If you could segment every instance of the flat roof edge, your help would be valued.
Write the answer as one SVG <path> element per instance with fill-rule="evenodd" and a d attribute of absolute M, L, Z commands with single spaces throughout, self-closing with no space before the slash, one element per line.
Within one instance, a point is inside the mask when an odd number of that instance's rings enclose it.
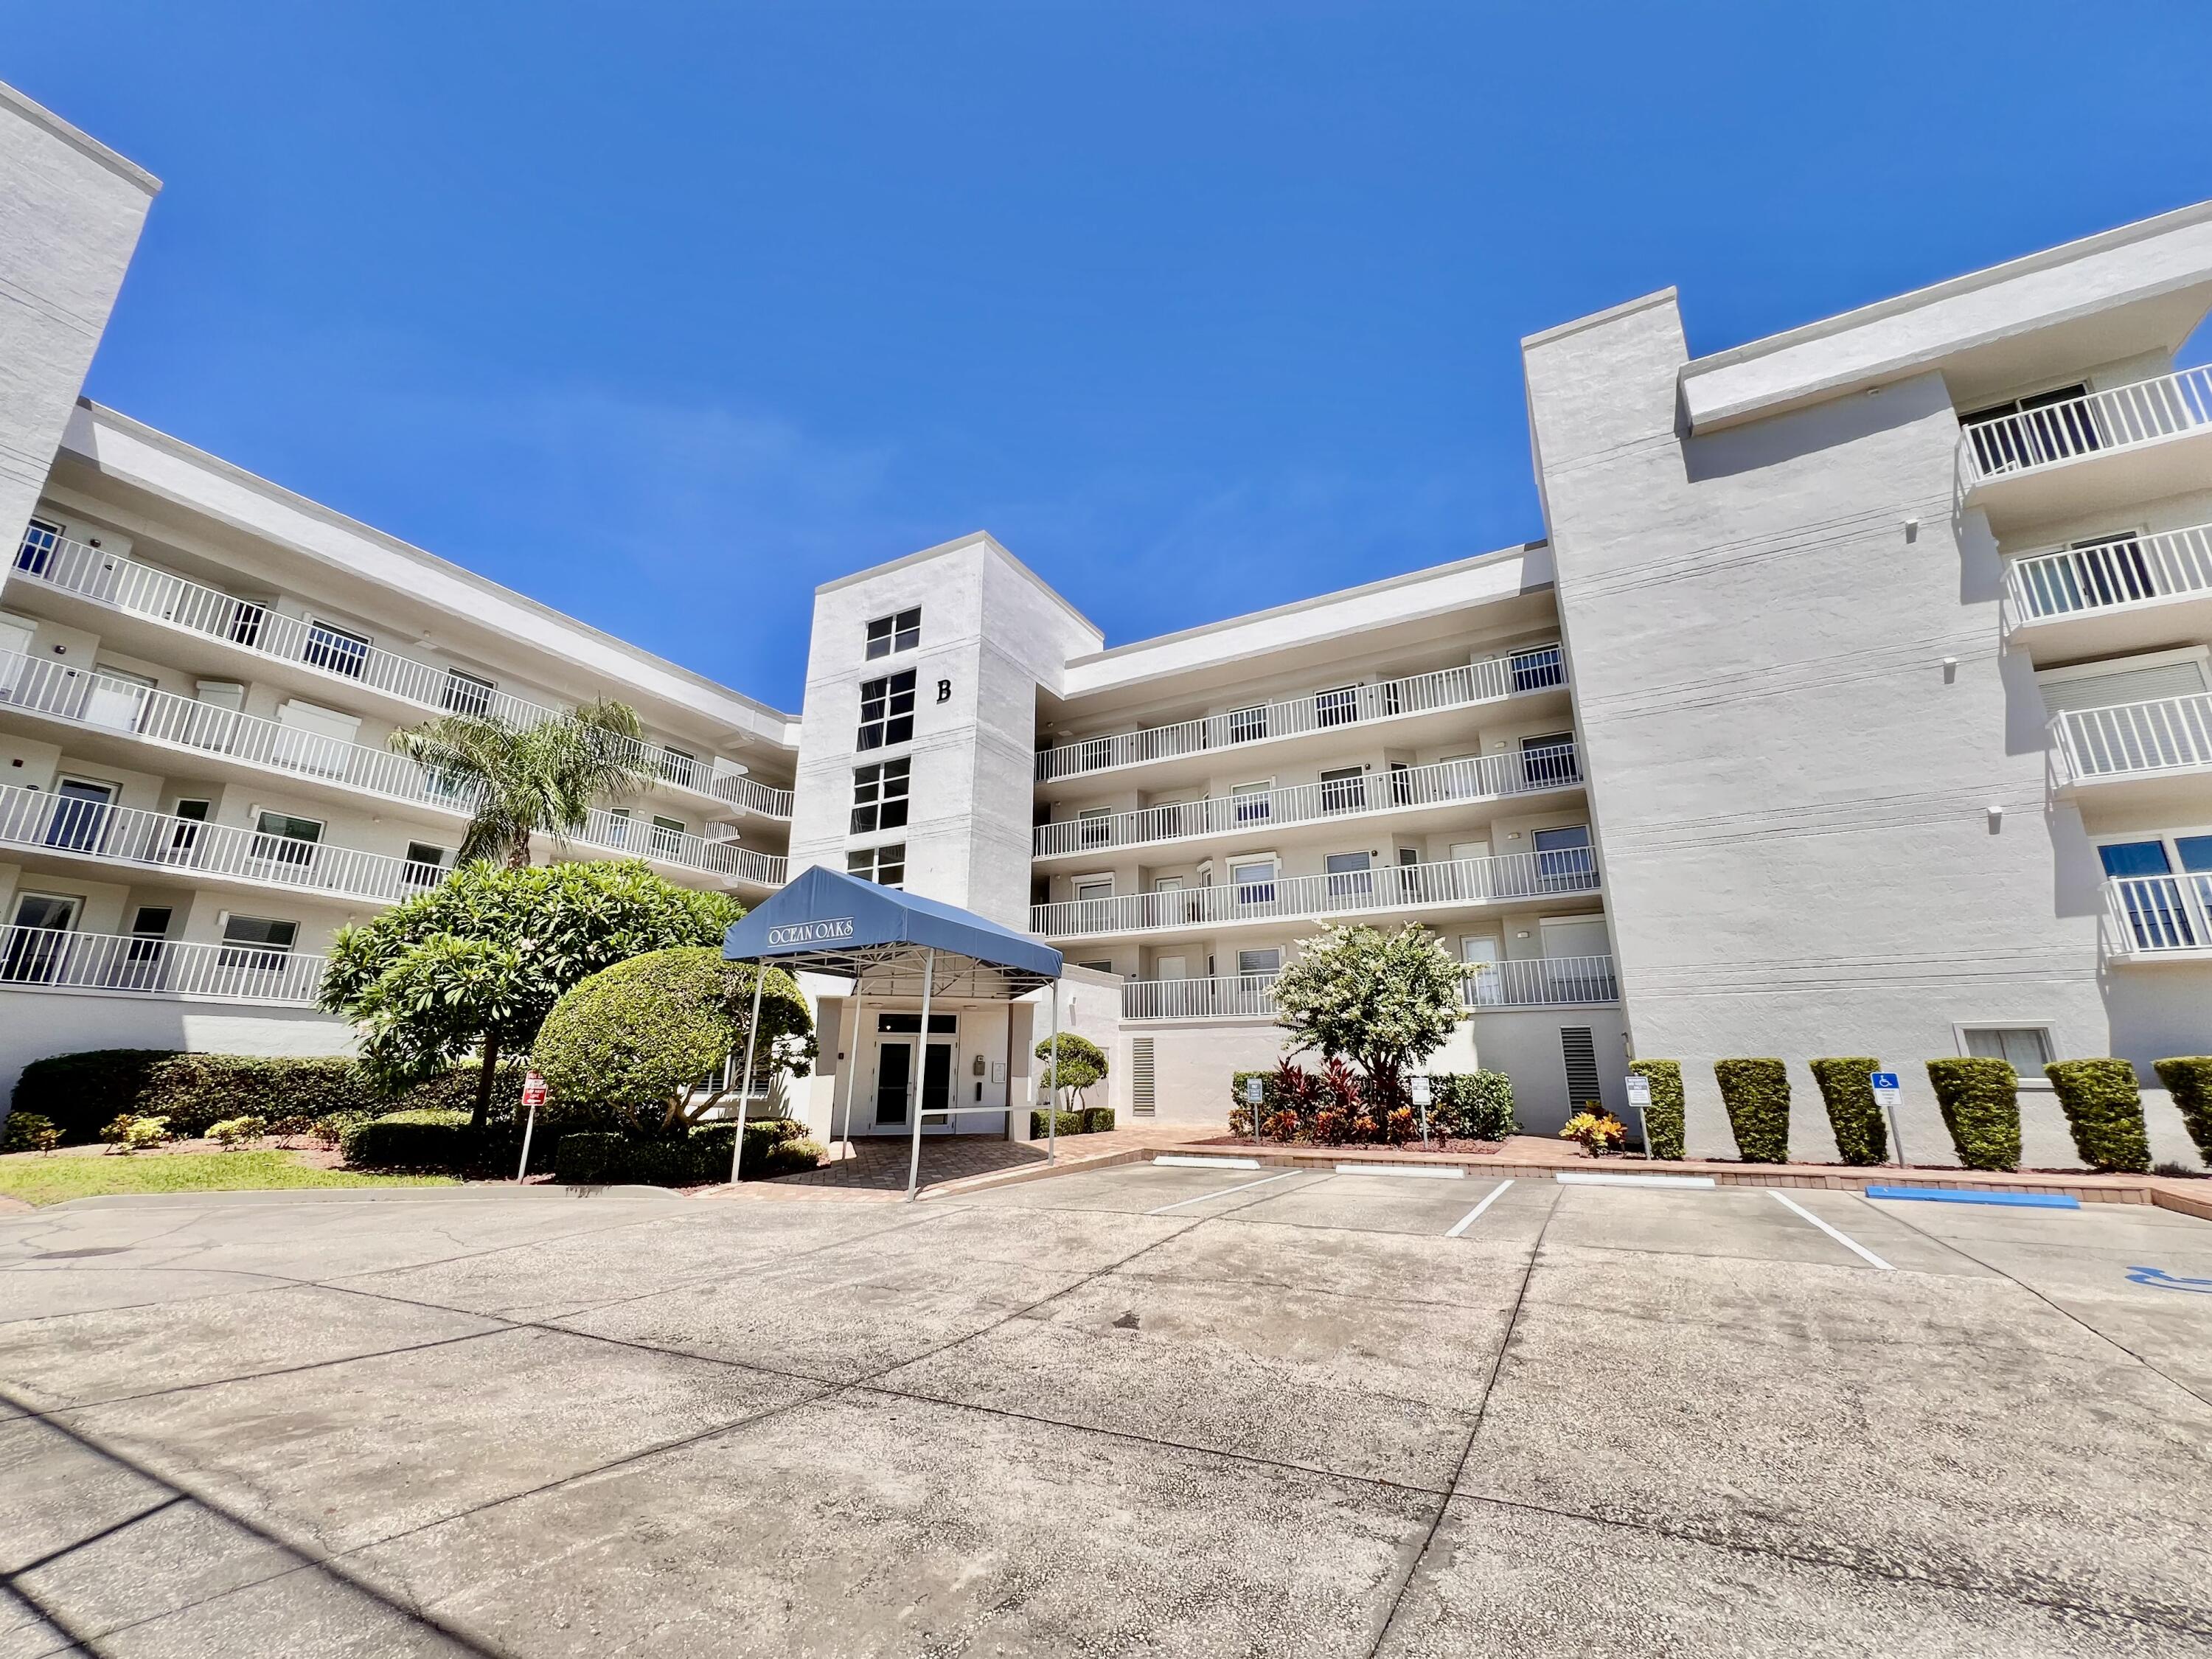
<path fill-rule="evenodd" d="M 1678 289 L 1671 286 L 1547 328 L 1522 337 L 1520 345 L 1526 350 L 1646 309 L 1679 301 Z"/>
<path fill-rule="evenodd" d="M 820 595 L 977 544 L 988 546 L 1091 633 L 1103 638 L 1103 631 L 1063 595 L 1001 544 L 991 532 L 980 529 L 817 585 L 814 592 Z"/>
<path fill-rule="evenodd" d="M 106 145 L 4 82 L 0 82 L 0 103 L 141 189 L 151 198 L 162 189 L 161 180 L 148 170 Z"/>

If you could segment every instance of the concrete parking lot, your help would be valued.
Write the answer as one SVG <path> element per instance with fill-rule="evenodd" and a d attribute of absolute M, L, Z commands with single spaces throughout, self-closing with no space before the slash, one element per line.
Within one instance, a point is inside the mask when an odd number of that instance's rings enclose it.
<path fill-rule="evenodd" d="M 913 1206 L 468 1191 L 91 1203 L 0 1224 L 0 1655 L 829 1654 L 2177 1654 L 2212 1649 L 2212 1225 L 2134 1206 L 2042 1212 L 1877 1202 L 1840 1193 L 1621 1188 L 1134 1165 Z"/>

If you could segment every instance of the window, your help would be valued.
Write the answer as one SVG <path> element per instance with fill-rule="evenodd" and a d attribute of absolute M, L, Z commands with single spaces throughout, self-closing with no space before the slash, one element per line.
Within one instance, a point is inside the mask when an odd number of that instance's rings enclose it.
<path fill-rule="evenodd" d="M 860 720 L 856 747 L 862 751 L 910 742 L 913 735 L 916 672 L 908 670 L 897 674 L 862 683 L 860 689 Z"/>
<path fill-rule="evenodd" d="M 201 827 L 210 817 L 211 801 L 201 799 L 181 798 L 174 804 L 166 862 L 191 863 L 197 850 L 202 833 Z"/>
<path fill-rule="evenodd" d="M 1231 790 L 1234 821 L 1239 825 L 1266 821 L 1272 816 L 1272 780 L 1235 784 Z"/>
<path fill-rule="evenodd" d="M 370 647 L 368 637 L 319 620 L 311 622 L 302 659 L 309 665 L 351 678 L 361 678 Z"/>
<path fill-rule="evenodd" d="M 1563 732 L 1524 738 L 1521 743 L 1521 755 L 1525 778 L 1529 787 L 1547 787 L 1572 783 L 1579 780 L 1572 732 Z"/>
<path fill-rule="evenodd" d="M 1105 808 L 1088 808 L 1079 811 L 1079 844 L 1085 848 L 1107 846 L 1111 837 L 1110 811 Z"/>
<path fill-rule="evenodd" d="M 422 888 L 435 885 L 442 874 L 447 849 L 438 846 L 412 841 L 408 847 L 401 877 L 403 884 L 410 887 Z"/>
<path fill-rule="evenodd" d="M 1079 967 L 1103 973 L 1111 974 L 1114 970 L 1110 961 L 1098 961 L 1079 963 Z"/>
<path fill-rule="evenodd" d="M 893 653 L 915 648 L 919 642 L 921 611 L 918 607 L 870 621 L 866 626 L 866 659 L 872 660 Z"/>
<path fill-rule="evenodd" d="M 1267 708 L 1262 705 L 1231 711 L 1229 716 L 1229 740 L 1232 743 L 1247 743 L 1264 738 L 1267 734 Z"/>
<path fill-rule="evenodd" d="M 441 704 L 447 712 L 470 716 L 483 716 L 489 714 L 496 687 L 495 682 L 455 669 L 448 668 Z"/>
<path fill-rule="evenodd" d="M 1276 897 L 1277 864 L 1271 858 L 1231 863 L 1231 878 L 1238 905 L 1271 904 Z"/>
<path fill-rule="evenodd" d="M 850 834 L 863 835 L 903 827 L 908 820 L 911 759 L 901 758 L 856 767 L 854 775 L 854 801 L 850 822 Z"/>
<path fill-rule="evenodd" d="M 903 887 L 906 848 L 902 842 L 872 848 L 857 850 L 848 854 L 848 872 L 888 887 Z"/>
<path fill-rule="evenodd" d="M 299 924 L 289 921 L 232 915 L 225 921 L 222 937 L 224 949 L 219 953 L 218 964 L 226 968 L 247 967 L 268 971 L 280 967 L 295 945 Z"/>
<path fill-rule="evenodd" d="M 1373 891 L 1372 860 L 1369 851 L 1327 854 L 1325 860 L 1327 892 L 1332 899 L 1364 896 Z"/>
<path fill-rule="evenodd" d="M 682 786 L 695 787 L 701 774 L 697 756 L 664 744 L 659 750 L 659 769 L 662 776 Z"/>
<path fill-rule="evenodd" d="M 1533 836 L 1539 879 L 1545 891 L 1575 890 L 1593 885 L 1594 865 L 1589 827 L 1584 825 L 1535 830 Z"/>
<path fill-rule="evenodd" d="M 145 906 L 137 908 L 131 927 L 132 940 L 127 948 L 126 961 L 131 964 L 158 964 L 163 954 L 162 945 L 173 919 L 173 907 Z M 145 989 L 143 971 L 131 976 L 134 986 Z"/>
<path fill-rule="evenodd" d="M 680 853 L 682 840 L 689 833 L 684 820 L 656 816 L 652 820 L 651 842 L 653 852 L 665 858 L 674 858 Z"/>
<path fill-rule="evenodd" d="M 1509 659 L 1512 691 L 1518 693 L 1555 686 L 1564 683 L 1565 676 L 1561 648 L 1556 645 L 1513 653 Z"/>
<path fill-rule="evenodd" d="M 921 1031 L 921 1016 L 917 1012 L 890 1012 L 878 1014 L 878 1032 L 885 1035 L 920 1035 Z M 933 1036 L 956 1035 L 957 1029 L 957 1015 L 951 1013 L 942 1013 L 933 1011 L 929 1021 L 929 1034 Z"/>
<path fill-rule="evenodd" d="M 237 599 L 231 612 L 227 632 L 231 641 L 248 648 L 258 648 L 262 628 L 267 615 L 267 606 L 255 602 Z"/>
<path fill-rule="evenodd" d="M 1282 951 L 1279 947 L 1240 950 L 1237 954 L 1237 972 L 1241 976 L 1271 975 L 1280 972 Z"/>
<path fill-rule="evenodd" d="M 2051 1060 L 2051 1048 L 2046 1027 L 1973 1027 L 1963 1030 L 1966 1051 L 1971 1056 L 2000 1059 L 2007 1061 L 2023 1079 L 2033 1082 L 2043 1079 L 2043 1068 Z"/>
<path fill-rule="evenodd" d="M 1112 877 L 1078 879 L 1073 887 L 1074 897 L 1079 903 L 1109 899 L 1114 895 Z"/>
<path fill-rule="evenodd" d="M 46 575 L 54 562 L 62 538 L 61 526 L 34 519 L 28 521 L 15 562 L 15 568 L 34 576 Z"/>
<path fill-rule="evenodd" d="M 1324 771 L 1321 774 L 1322 810 L 1328 812 L 1361 810 L 1365 806 L 1364 769 L 1356 766 Z"/>
<path fill-rule="evenodd" d="M 322 823 L 277 811 L 264 811 L 258 813 L 252 853 L 253 858 L 297 868 L 309 865 L 325 827 Z"/>
<path fill-rule="evenodd" d="M 1971 436 L 1981 471 L 1987 474 L 2032 465 L 2098 448 L 2102 445 L 2091 408 L 2079 400 L 2087 398 L 2087 386 L 2077 383 L 1975 411 L 1961 417 L 1961 425 Z"/>
<path fill-rule="evenodd" d="M 1358 720 L 1358 685 L 1334 689 L 1316 694 L 1316 725 L 1325 727 L 1352 722 Z"/>

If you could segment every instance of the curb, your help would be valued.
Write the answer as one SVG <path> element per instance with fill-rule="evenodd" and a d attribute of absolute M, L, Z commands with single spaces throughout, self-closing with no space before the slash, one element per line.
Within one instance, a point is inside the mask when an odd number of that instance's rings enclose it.
<path fill-rule="evenodd" d="M 31 1212 L 42 1215 L 82 1209 L 126 1207 L 245 1207 L 299 1204 L 370 1204 L 463 1202 L 526 1195 L 537 1201 L 579 1200 L 599 1197 L 629 1199 L 653 1198 L 681 1203 L 683 1196 L 669 1188 L 641 1185 L 579 1186 L 519 1185 L 510 1182 L 477 1182 L 453 1186 L 372 1188 L 272 1188 L 147 1194 L 94 1194 L 32 1208 Z"/>

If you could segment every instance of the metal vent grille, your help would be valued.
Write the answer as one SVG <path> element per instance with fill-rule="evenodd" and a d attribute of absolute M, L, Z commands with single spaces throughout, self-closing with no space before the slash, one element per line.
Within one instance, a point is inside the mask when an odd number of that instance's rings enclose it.
<path fill-rule="evenodd" d="M 1586 1106 L 1597 1109 L 1601 1098 L 1599 1072 L 1596 1065 L 1592 1027 L 1575 1027 L 1560 1029 L 1561 1049 L 1571 1111 L 1579 1111 Z"/>
<path fill-rule="evenodd" d="M 1132 1110 L 1135 1115 L 1151 1115 L 1155 1112 L 1156 1095 L 1154 1038 L 1146 1036 L 1132 1038 L 1131 1073 Z"/>

